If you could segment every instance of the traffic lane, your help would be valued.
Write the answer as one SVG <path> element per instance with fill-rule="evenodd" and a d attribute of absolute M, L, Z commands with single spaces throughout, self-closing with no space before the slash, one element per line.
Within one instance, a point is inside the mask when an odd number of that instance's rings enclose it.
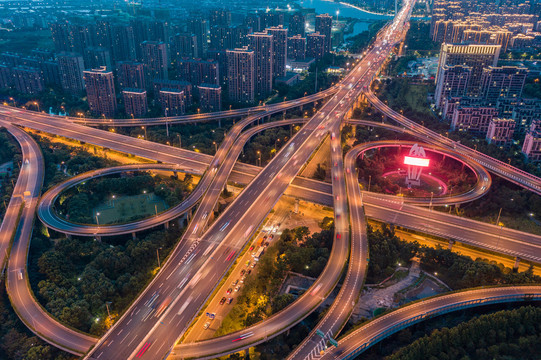
<path fill-rule="evenodd" d="M 407 305 L 372 321 L 350 334 L 340 341 L 338 347 L 331 347 L 321 358 L 322 360 L 333 359 L 342 359 L 346 358 L 362 345 L 371 341 L 381 334 L 395 325 L 431 311 L 436 311 L 439 309 L 455 304 L 468 301 L 479 301 L 479 305 L 484 305 L 483 300 L 494 297 L 503 296 L 521 296 L 534 294 L 538 295 L 541 294 L 541 286 L 510 286 L 512 287 L 492 288 L 466 291 L 452 294 L 444 295 Z"/>
<path fill-rule="evenodd" d="M 527 242 L 507 237 L 504 231 L 500 234 L 489 234 L 484 231 L 484 226 L 477 227 L 469 221 L 465 221 L 462 226 L 448 223 L 448 215 L 435 212 L 429 217 L 412 214 L 400 211 L 399 209 L 391 209 L 373 205 L 365 200 L 364 202 L 367 216 L 373 219 L 434 235 L 455 240 L 482 248 L 536 262 L 541 262 L 541 245 Z"/>

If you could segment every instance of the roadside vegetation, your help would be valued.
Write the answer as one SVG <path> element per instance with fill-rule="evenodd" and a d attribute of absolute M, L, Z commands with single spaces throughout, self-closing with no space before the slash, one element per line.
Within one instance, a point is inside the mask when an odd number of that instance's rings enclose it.
<path fill-rule="evenodd" d="M 22 160 L 22 154 L 19 146 L 17 142 L 5 128 L 0 128 L 0 165 L 10 162 L 13 162 L 13 166 L 10 166 L 5 174 L 0 174 L 0 196 L 1 200 L 0 207 L 0 218 L 3 218 L 11 197 L 19 172 L 19 165 Z"/>

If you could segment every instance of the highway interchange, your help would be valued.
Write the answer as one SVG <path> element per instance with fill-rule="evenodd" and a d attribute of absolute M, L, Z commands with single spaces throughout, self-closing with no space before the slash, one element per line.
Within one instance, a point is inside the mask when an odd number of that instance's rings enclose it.
<path fill-rule="evenodd" d="M 57 118 L 3 108 L 0 113 L 5 120 L 11 123 L 79 140 L 174 165 L 150 164 L 145 169 L 154 167 L 203 174 L 203 178 L 188 200 L 176 207 L 177 213 L 146 224 L 147 228 L 170 221 L 199 202 L 196 212 L 182 239 L 153 281 L 122 317 L 94 347 L 96 339 L 63 327 L 35 303 L 26 280 L 26 255 L 31 235 L 33 218 L 43 179 L 43 160 L 36 143 L 29 139 L 23 139 L 25 133 L 9 125 L 23 147 L 23 162 L 17 187 L 2 226 L 13 229 L 21 204 L 18 200 L 22 188 L 30 189 L 32 200 L 24 207 L 9 260 L 7 285 L 10 298 L 23 321 L 41 337 L 59 347 L 76 354 L 86 354 L 88 359 L 128 359 L 140 354 L 140 358 L 159 359 L 166 357 L 246 243 L 281 196 L 295 186 L 302 190 L 298 196 L 315 199 L 323 197 L 329 202 L 329 192 L 335 209 L 335 240 L 328 264 L 312 288 L 285 309 L 266 320 L 240 332 L 196 343 L 182 344 L 174 348 L 171 358 L 210 358 L 258 344 L 292 327 L 318 307 L 335 286 L 349 257 L 347 274 L 339 295 L 317 328 L 326 335 L 322 340 L 315 330 L 289 357 L 301 359 L 314 357 L 325 348 L 326 340 L 337 335 L 347 320 L 360 292 L 367 264 L 366 224 L 365 216 L 382 221 L 447 237 L 539 262 L 541 258 L 541 238 L 527 234 L 440 213 L 409 204 L 404 200 L 360 191 L 354 169 L 359 147 L 346 154 L 344 168 L 340 138 L 340 127 L 354 101 L 364 92 L 371 103 L 387 115 L 419 136 L 480 163 L 496 174 L 538 193 L 541 188 L 539 179 L 493 160 L 427 130 L 387 108 L 366 90 L 379 66 L 403 36 L 403 26 L 409 17 L 413 1 L 407 3 L 395 20 L 383 30 L 367 55 L 344 79 L 341 84 L 325 94 L 306 99 L 303 105 L 334 94 L 262 171 L 256 167 L 235 163 L 250 136 L 263 128 L 277 126 L 278 122 L 241 132 L 260 118 L 300 105 L 292 102 L 265 109 L 238 122 L 228 133 L 214 158 L 193 152 L 128 137 L 63 121 Z M 328 185 L 296 177 L 298 172 L 326 136 L 331 136 L 332 178 L 332 192 Z M 217 220 L 208 227 L 208 217 L 228 179 L 249 184 Z M 71 232 L 65 228 L 57 228 L 62 232 L 91 236 L 117 234 L 101 230 L 109 228 L 89 226 L 86 230 Z M 51 209 L 55 196 L 45 196 L 40 218 L 48 224 L 44 214 Z M 132 224 L 118 233 L 129 233 L 142 230 L 144 226 Z M 155 119 L 155 123 L 193 121 L 193 119 Z M 164 305 L 166 310 L 156 316 L 155 305 Z M 1 244 L 7 249 L 5 231 Z M 541 292 L 536 286 L 527 291 Z M 491 180 L 482 177 L 480 184 Z"/>

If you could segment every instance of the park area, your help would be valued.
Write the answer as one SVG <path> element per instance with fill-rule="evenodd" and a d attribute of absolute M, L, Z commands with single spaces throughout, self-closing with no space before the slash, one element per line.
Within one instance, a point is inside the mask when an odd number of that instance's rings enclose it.
<path fill-rule="evenodd" d="M 155 215 L 167 209 L 168 207 L 164 200 L 152 193 L 136 195 L 116 197 L 100 205 L 93 209 L 94 216 L 101 225 L 120 223 L 124 223 L 136 218 L 143 218 Z"/>

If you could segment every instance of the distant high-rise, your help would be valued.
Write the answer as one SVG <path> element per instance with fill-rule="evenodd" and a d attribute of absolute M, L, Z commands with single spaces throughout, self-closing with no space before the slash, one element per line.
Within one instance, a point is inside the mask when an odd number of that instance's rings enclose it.
<path fill-rule="evenodd" d="M 529 161 L 537 163 L 541 161 L 541 120 L 537 119 L 537 120 L 533 122 L 530 129 L 526 134 L 522 148 L 522 152 L 526 157 Z"/>
<path fill-rule="evenodd" d="M 230 27 L 221 25 L 215 25 L 210 28 L 210 49 L 215 50 L 222 50 L 234 48 L 233 39 L 232 29 Z"/>
<path fill-rule="evenodd" d="M 300 35 L 296 35 L 289 38 L 288 41 L 288 49 L 287 58 L 295 60 L 304 60 L 306 56 L 306 46 L 307 39 Z"/>
<path fill-rule="evenodd" d="M 211 60 L 207 60 L 183 58 L 178 61 L 178 69 L 179 79 L 190 82 L 195 86 L 203 83 L 219 85 L 220 81 L 219 65 L 217 61 Z"/>
<path fill-rule="evenodd" d="M 130 61 L 123 62 L 118 62 L 118 81 L 121 88 L 131 88 L 144 89 L 146 88 L 145 71 L 145 66 L 143 63 Z"/>
<path fill-rule="evenodd" d="M 274 65 L 273 36 L 267 33 L 254 33 L 248 35 L 250 43 L 249 47 L 254 53 L 255 79 L 255 92 L 257 96 L 265 96 L 272 92 L 273 69 Z"/>
<path fill-rule="evenodd" d="M 12 68 L 4 64 L 0 63 L 0 89 L 9 89 L 13 84 Z"/>
<path fill-rule="evenodd" d="M 139 118 L 145 116 L 148 110 L 147 99 L 147 92 L 142 89 L 135 89 L 127 88 L 122 91 L 125 110 L 126 114 L 135 118 Z"/>
<path fill-rule="evenodd" d="M 318 59 L 322 58 L 325 54 L 326 42 L 326 36 L 316 32 L 315 33 L 311 33 L 306 36 L 306 56 L 310 58 Z"/>
<path fill-rule="evenodd" d="M 155 97 L 158 98 L 160 90 L 165 89 L 171 90 L 175 90 L 179 92 L 182 91 L 183 93 L 185 106 L 190 106 L 193 100 L 192 91 L 192 87 L 191 83 L 185 81 L 175 80 L 154 79 L 153 84 Z"/>
<path fill-rule="evenodd" d="M 197 44 L 197 53 L 196 57 L 203 57 L 207 50 L 208 30 L 209 29 L 208 24 L 206 20 L 201 18 L 193 18 L 188 21 L 188 28 L 189 32 L 190 32 L 196 36 Z"/>
<path fill-rule="evenodd" d="M 190 33 L 178 33 L 173 36 L 172 43 L 173 58 L 177 59 L 183 57 L 190 57 L 194 58 L 197 57 L 199 52 L 197 46 L 197 39 L 195 35 Z"/>
<path fill-rule="evenodd" d="M 325 53 L 332 51 L 332 17 L 327 14 L 316 15 L 315 31 L 320 33 L 320 34 L 325 36 Z"/>
<path fill-rule="evenodd" d="M 286 72 L 287 48 L 288 32 L 289 31 L 282 26 L 268 28 L 266 31 L 273 36 L 273 76 L 278 77 L 285 76 Z"/>
<path fill-rule="evenodd" d="M 302 37 L 306 36 L 305 35 L 305 25 L 306 21 L 305 16 L 300 12 L 298 12 L 290 16 L 289 21 L 288 32 L 290 36 L 300 35 Z"/>
<path fill-rule="evenodd" d="M 209 20 L 210 26 L 220 25 L 221 26 L 230 26 L 231 24 L 231 13 L 229 10 L 223 9 L 216 9 L 210 11 Z"/>
<path fill-rule="evenodd" d="M 112 63 L 110 53 L 108 49 L 101 47 L 90 47 L 85 49 L 83 53 L 83 57 L 85 65 L 85 68 L 92 68 L 90 69 L 98 68 L 104 66 L 112 69 Z"/>
<path fill-rule="evenodd" d="M 229 100 L 236 102 L 250 103 L 254 102 L 255 96 L 255 75 L 254 77 L 255 66 L 254 51 L 245 47 L 232 50 L 227 50 L 228 88 Z"/>
<path fill-rule="evenodd" d="M 112 34 L 112 56 L 115 62 L 122 61 L 132 61 L 137 59 L 136 46 L 134 31 L 132 26 L 122 25 L 114 25 L 111 30 Z"/>
<path fill-rule="evenodd" d="M 442 70 L 441 75 L 437 80 L 435 92 L 435 103 L 438 108 L 442 107 L 445 99 L 450 96 L 453 97 L 458 97 L 465 96 L 468 86 L 472 70 L 471 67 L 459 65 L 451 66 L 445 65 Z"/>
<path fill-rule="evenodd" d="M 164 88 L 159 91 L 159 99 L 160 103 L 164 116 L 175 116 L 184 115 L 186 107 L 184 91 L 181 90 Z"/>
<path fill-rule="evenodd" d="M 63 52 L 58 54 L 57 58 L 61 83 L 63 89 L 67 92 L 78 94 L 84 90 L 84 83 L 83 79 L 84 63 L 83 58 L 80 54 Z"/>
<path fill-rule="evenodd" d="M 84 80 L 86 88 L 89 107 L 92 114 L 100 116 L 110 117 L 110 118 L 114 116 L 117 108 L 117 104 L 115 90 L 113 72 L 105 67 L 102 67 L 97 69 L 85 70 L 84 73 Z"/>
<path fill-rule="evenodd" d="M 143 61 L 147 68 L 148 79 L 158 78 L 167 79 L 168 77 L 167 47 L 164 42 L 150 41 L 145 41 L 141 44 L 142 50 L 142 55 Z"/>
<path fill-rule="evenodd" d="M 490 66 L 484 69 L 481 78 L 481 96 L 491 103 L 493 104 L 500 98 L 520 98 L 522 93 L 528 72 L 527 68 L 511 66 L 495 67 Z"/>
<path fill-rule="evenodd" d="M 69 38 L 71 49 L 71 51 L 83 54 L 84 50 L 88 47 L 94 46 L 94 36 L 90 27 L 86 25 L 81 25 L 71 24 L 69 27 Z"/>
<path fill-rule="evenodd" d="M 260 18 L 261 20 L 261 29 L 283 25 L 284 25 L 284 17 L 283 13 L 275 11 L 266 11 L 266 12 L 262 14 Z"/>
<path fill-rule="evenodd" d="M 13 81 L 16 90 L 22 93 L 29 94 L 36 94 L 44 90 L 44 81 L 40 70 L 35 68 L 23 66 L 19 66 L 12 69 Z"/>
<path fill-rule="evenodd" d="M 70 24 L 66 20 L 62 22 L 50 23 L 50 29 L 52 37 L 56 52 L 66 52 L 71 51 L 70 32 Z"/>
<path fill-rule="evenodd" d="M 442 44 L 441 48 L 436 82 L 442 74 L 444 65 L 451 66 L 458 65 L 462 65 L 471 67 L 471 75 L 468 87 L 468 91 L 469 95 L 479 95 L 480 91 L 480 85 L 483 69 L 489 66 L 496 66 L 500 52 L 500 45 L 495 45 L 457 44 Z"/>
<path fill-rule="evenodd" d="M 256 13 L 250 13 L 245 17 L 244 24 L 252 29 L 253 32 L 257 32 L 261 31 L 264 27 L 263 28 L 262 23 L 260 15 Z"/>
<path fill-rule="evenodd" d="M 221 96 L 222 90 L 219 85 L 211 84 L 200 84 L 198 88 L 200 99 L 200 107 L 202 112 L 213 112 L 221 110 Z"/>

